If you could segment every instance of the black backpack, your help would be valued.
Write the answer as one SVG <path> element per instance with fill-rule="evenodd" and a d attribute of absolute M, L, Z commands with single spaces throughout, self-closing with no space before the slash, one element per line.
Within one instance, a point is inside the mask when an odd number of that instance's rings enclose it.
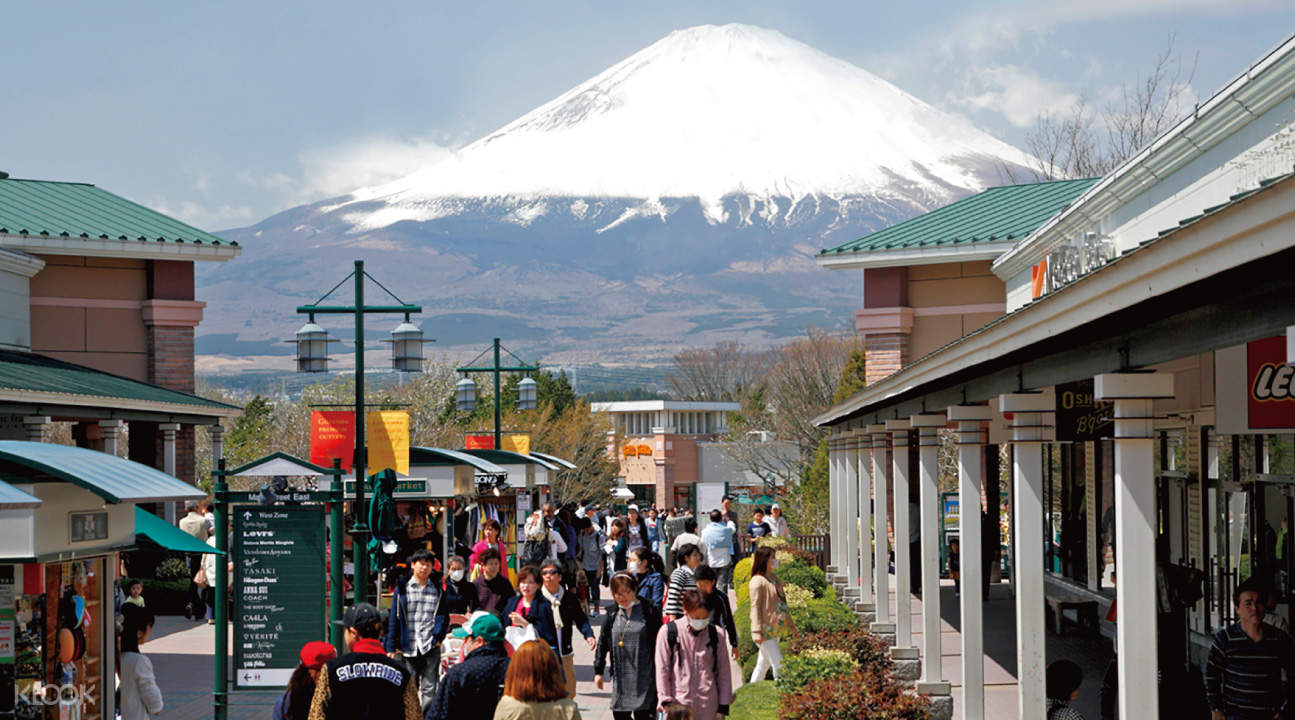
<path fill-rule="evenodd" d="M 712 671 L 717 683 L 718 671 L 718 634 L 713 623 L 707 626 L 709 642 L 712 649 Z M 672 670 L 674 660 L 678 646 L 678 628 L 676 622 L 671 622 L 667 624 L 667 636 L 671 665 Z"/>
<path fill-rule="evenodd" d="M 546 522 L 543 540 L 534 541 L 528 540 L 523 543 L 521 554 L 521 566 L 531 565 L 539 567 L 548 560 L 550 551 L 550 535 L 551 531 Z"/>

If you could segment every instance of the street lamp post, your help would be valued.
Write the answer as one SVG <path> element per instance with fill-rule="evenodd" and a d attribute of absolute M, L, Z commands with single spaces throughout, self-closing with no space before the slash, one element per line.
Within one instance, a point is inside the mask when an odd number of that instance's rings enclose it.
<path fill-rule="evenodd" d="M 499 338 L 494 338 L 492 343 L 493 363 L 488 366 L 471 366 L 460 367 L 455 370 L 462 374 L 484 372 L 493 374 L 494 404 L 494 449 L 501 450 L 501 373 L 512 372 L 530 373 L 539 371 L 538 365 L 528 365 L 514 354 L 502 347 Z M 469 378 L 465 377 L 456 384 L 456 404 L 459 411 L 472 412 L 476 406 L 476 384 Z M 519 384 L 518 407 L 523 410 L 535 409 L 537 402 L 537 383 L 527 376 Z M 504 351 L 519 364 L 513 366 L 501 366 L 501 355 Z M 485 351 L 471 362 L 474 363 L 489 351 Z"/>
<path fill-rule="evenodd" d="M 352 315 L 355 323 L 355 385 L 354 422 L 355 444 L 353 460 L 356 483 L 356 518 L 352 526 L 355 602 L 369 601 L 368 579 L 367 514 L 364 483 L 367 457 L 365 407 L 364 316 L 368 314 L 396 314 L 405 316 L 404 322 L 393 331 L 393 367 L 399 371 L 421 370 L 421 331 L 409 322 L 409 315 L 421 312 L 421 306 L 405 303 L 375 280 L 373 281 L 396 301 L 397 305 L 365 305 L 364 278 L 374 279 L 364 271 L 364 260 L 355 260 L 353 273 L 314 303 L 297 307 L 296 313 L 308 315 L 308 323 L 297 333 L 298 367 L 299 372 L 321 372 L 326 370 L 328 337 L 323 328 L 315 324 L 315 315 Z M 319 304 L 349 279 L 354 279 L 354 305 L 323 305 Z"/>

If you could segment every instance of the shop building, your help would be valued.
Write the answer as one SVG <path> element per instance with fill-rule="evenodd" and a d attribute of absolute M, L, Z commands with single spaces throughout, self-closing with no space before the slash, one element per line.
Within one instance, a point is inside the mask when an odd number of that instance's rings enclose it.
<path fill-rule="evenodd" d="M 194 299 L 194 271 L 197 262 L 222 262 L 238 257 L 241 247 L 90 184 L 17 179 L 0 176 L 0 344 L 7 354 L 0 363 L 23 363 L 23 355 L 30 354 L 189 395 L 194 392 L 194 332 L 201 319 L 205 304 Z M 126 452 L 131 459 L 192 481 L 194 474 L 194 424 L 189 418 L 163 419 L 132 417 Z M 117 440 L 115 427 L 100 423 L 107 415 L 69 414 L 51 407 L 37 414 L 74 421 L 73 433 L 77 445 L 101 449 Z M 22 418 L 34 414 L 14 412 L 0 420 L 10 430 L 3 437 L 25 436 Z M 75 388 L 63 393 L 73 400 Z M 174 455 L 174 468 L 165 467 Z"/>
<path fill-rule="evenodd" d="M 1103 178 L 1091 182 L 1036 226 L 993 252 L 990 269 L 1005 313 L 984 323 L 963 311 L 982 295 L 958 296 L 966 278 L 949 276 L 951 298 L 940 301 L 963 316 L 961 336 L 904 357 L 898 367 L 817 419 L 831 431 L 834 536 L 849 540 L 834 547 L 833 571 L 884 632 L 894 633 L 896 658 L 921 658 L 919 690 L 939 699 L 950 691 L 940 663 L 939 603 L 932 593 L 924 596 L 920 649 L 907 622 L 908 567 L 919 564 L 925 588 L 939 581 L 937 432 L 956 430 L 963 555 L 976 558 L 985 539 L 974 508 L 997 476 L 988 461 L 1006 447 L 1017 662 L 1020 718 L 1044 716 L 1045 602 L 1096 603 L 1098 618 L 1116 601 L 1116 622 L 1100 626 L 1117 640 L 1119 717 L 1191 717 L 1205 708 L 1198 676 L 1214 632 L 1234 621 L 1234 584 L 1251 576 L 1275 585 L 1278 617 L 1291 620 L 1291 516 L 1295 506 L 1295 400 L 1290 387 L 1295 368 L 1295 153 L 1291 151 L 1295 114 L 1295 37 L 1273 49 L 1154 142 Z M 966 718 L 984 718 L 983 617 L 978 593 L 963 592 L 960 598 L 963 702 Z M 884 570 L 889 540 L 859 519 L 875 512 L 879 528 L 893 521 L 895 536 L 907 535 L 907 514 L 894 500 L 906 496 L 915 485 L 923 540 L 916 558 L 905 543 L 895 543 L 898 613 L 892 621 L 885 603 L 892 579 Z M 889 323 L 867 335 L 880 353 L 897 336 L 919 337 L 920 315 L 915 306 L 909 333 L 903 311 L 875 312 Z M 964 588 L 980 582 L 978 563 L 962 563 Z M 927 236 L 906 251 L 920 256 Z M 912 283 L 914 265 L 902 266 Z"/>
<path fill-rule="evenodd" d="M 720 462 L 712 446 L 728 433 L 727 414 L 740 410 L 740 404 L 731 402 L 701 402 L 661 400 L 592 403 L 592 412 L 610 414 L 612 427 L 608 434 L 608 452 L 619 461 L 619 473 L 638 502 L 667 506 L 693 508 L 696 502 L 696 486 L 702 478 L 704 464 L 716 472 L 715 463 Z M 710 461 L 703 464 L 703 455 Z"/>

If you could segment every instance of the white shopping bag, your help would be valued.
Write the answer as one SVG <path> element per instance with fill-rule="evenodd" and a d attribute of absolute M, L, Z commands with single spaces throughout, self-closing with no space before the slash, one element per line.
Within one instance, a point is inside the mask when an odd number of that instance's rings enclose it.
<path fill-rule="evenodd" d="M 514 651 L 520 647 L 525 642 L 539 639 L 533 625 L 522 628 L 510 625 L 505 631 L 505 641 L 512 647 Z"/>

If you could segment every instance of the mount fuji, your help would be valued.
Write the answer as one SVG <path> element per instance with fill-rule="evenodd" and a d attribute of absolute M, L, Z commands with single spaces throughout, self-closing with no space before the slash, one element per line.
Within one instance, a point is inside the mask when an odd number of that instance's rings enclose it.
<path fill-rule="evenodd" d="M 300 323 L 291 310 L 337 280 L 355 258 L 365 259 L 372 274 L 411 302 L 422 303 L 424 331 L 445 346 L 479 346 L 495 335 L 551 363 L 622 362 L 649 364 L 667 358 L 681 347 L 733 340 L 760 347 L 794 335 L 808 324 L 840 328 L 860 299 L 858 274 L 819 270 L 811 259 L 816 252 L 1002 182 L 1007 170 L 1020 171 L 1031 162 L 1023 152 L 977 129 L 962 117 L 934 108 L 865 70 L 768 29 L 729 24 L 678 30 L 508 125 L 401 179 L 277 214 L 253 226 L 221 233 L 244 246 L 242 259 L 199 272 L 199 296 L 223 311 L 209 314 L 197 343 L 201 355 L 269 356 L 286 351 L 280 340 Z"/>

